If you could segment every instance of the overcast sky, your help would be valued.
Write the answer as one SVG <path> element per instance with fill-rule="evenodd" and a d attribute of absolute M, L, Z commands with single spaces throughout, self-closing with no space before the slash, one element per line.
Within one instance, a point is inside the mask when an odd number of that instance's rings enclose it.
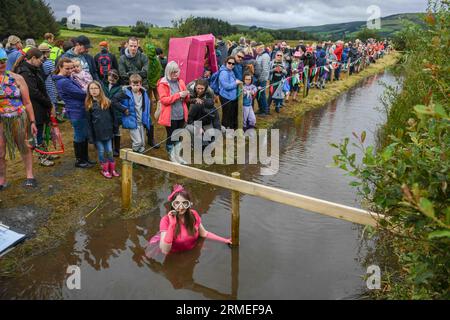
<path fill-rule="evenodd" d="M 78 5 L 81 10 L 81 22 L 103 26 L 112 25 L 134 25 L 137 20 L 141 20 L 162 26 L 171 26 L 171 20 L 191 15 L 213 17 L 225 20 L 233 24 L 256 25 L 261 27 L 276 28 L 281 28 L 318 25 L 354 21 L 366 21 L 372 13 L 367 13 L 367 8 L 372 5 L 379 6 L 381 13 L 381 17 L 398 13 L 424 12 L 427 6 L 426 0 L 309 0 L 304 1 L 296 0 L 152 0 L 105 0 L 101 1 L 83 0 L 47 0 L 53 8 L 58 19 L 70 16 L 66 12 L 69 5 Z"/>

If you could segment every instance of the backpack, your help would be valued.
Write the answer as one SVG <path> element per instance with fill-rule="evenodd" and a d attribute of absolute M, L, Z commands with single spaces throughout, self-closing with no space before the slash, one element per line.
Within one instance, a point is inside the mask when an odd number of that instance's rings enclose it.
<path fill-rule="evenodd" d="M 210 88 L 213 90 L 216 95 L 219 95 L 220 89 L 220 85 L 219 80 L 220 72 L 222 71 L 218 70 L 220 71 L 215 72 L 211 77 L 209 81 Z"/>
<path fill-rule="evenodd" d="M 106 78 L 107 77 L 109 72 L 111 69 L 112 63 L 110 55 L 107 53 L 105 53 L 100 55 L 97 61 L 98 63 L 100 74 L 103 78 Z"/>

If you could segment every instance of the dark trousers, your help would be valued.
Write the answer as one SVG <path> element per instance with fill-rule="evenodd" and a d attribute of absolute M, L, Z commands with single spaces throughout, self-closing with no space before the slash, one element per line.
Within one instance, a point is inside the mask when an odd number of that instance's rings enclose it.
<path fill-rule="evenodd" d="M 339 64 L 337 68 L 335 70 L 335 80 L 340 80 L 340 76 L 342 65 Z"/>
<path fill-rule="evenodd" d="M 42 144 L 44 140 L 44 124 L 37 124 L 36 126 L 38 131 L 37 134 L 36 138 L 37 142 L 38 145 L 42 145 Z"/>
<path fill-rule="evenodd" d="M 172 141 L 172 136 L 175 130 L 184 128 L 185 124 L 184 118 L 183 120 L 173 120 L 171 121 L 171 125 L 170 127 L 166 127 L 167 136 L 166 145 L 166 151 L 167 149 L 168 153 L 175 143 L 176 142 Z"/>
<path fill-rule="evenodd" d="M 238 108 L 238 104 L 237 100 L 229 100 L 221 96 L 220 95 L 220 99 L 222 107 L 222 124 L 225 128 L 236 129 L 237 129 Z"/>

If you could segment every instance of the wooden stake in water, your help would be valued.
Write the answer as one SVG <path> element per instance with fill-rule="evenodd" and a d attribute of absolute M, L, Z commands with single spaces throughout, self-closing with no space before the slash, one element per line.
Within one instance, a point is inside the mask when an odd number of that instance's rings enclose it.
<path fill-rule="evenodd" d="M 126 210 L 130 209 L 132 201 L 132 185 L 133 167 L 133 163 L 129 161 L 123 159 L 122 164 L 122 207 L 125 211 Z"/>
<path fill-rule="evenodd" d="M 232 191 L 232 246 L 234 247 L 238 247 L 240 243 L 239 240 L 240 218 L 240 192 L 236 191 Z M 240 179 L 240 173 L 236 172 L 232 173 L 232 177 L 236 179 Z"/>

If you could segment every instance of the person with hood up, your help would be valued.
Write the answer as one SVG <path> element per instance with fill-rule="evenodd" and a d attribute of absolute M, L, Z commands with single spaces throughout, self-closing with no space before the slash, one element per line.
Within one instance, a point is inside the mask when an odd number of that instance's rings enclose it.
<path fill-rule="evenodd" d="M 109 45 L 107 41 L 103 41 L 99 43 L 100 51 L 94 58 L 96 68 L 99 79 L 103 82 L 107 82 L 108 74 L 109 76 L 109 71 L 113 69 L 118 70 L 118 64 L 116 56 L 109 51 Z"/>
<path fill-rule="evenodd" d="M 218 60 L 217 61 L 219 66 L 221 66 L 225 63 L 226 57 L 227 59 L 228 49 L 227 44 L 223 40 L 222 36 L 219 35 L 217 38 L 218 39 L 217 46 L 217 51 L 220 52 L 220 56 L 218 56 Z"/>
<path fill-rule="evenodd" d="M 159 101 L 159 98 L 157 90 L 157 84 L 159 80 L 162 71 L 162 67 L 160 62 L 156 53 L 156 47 L 151 44 L 147 44 L 145 52 L 147 56 L 149 61 L 148 77 L 149 95 L 151 99 L 153 95 L 153 99 L 155 102 Z"/>

